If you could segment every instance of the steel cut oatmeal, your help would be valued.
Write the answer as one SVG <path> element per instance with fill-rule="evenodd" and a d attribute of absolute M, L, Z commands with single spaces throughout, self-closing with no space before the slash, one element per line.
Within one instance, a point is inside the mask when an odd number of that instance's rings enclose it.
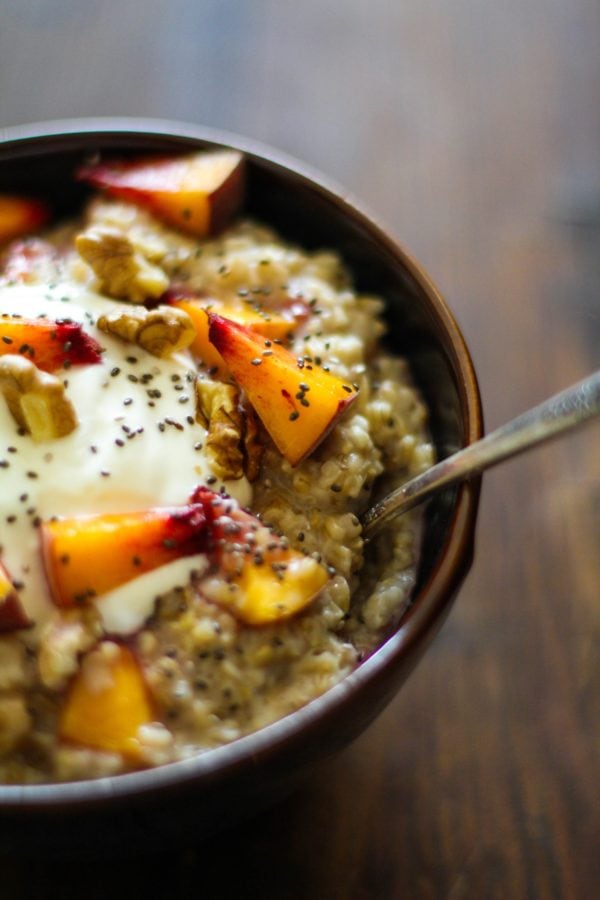
<path fill-rule="evenodd" d="M 414 581 L 418 534 L 418 515 L 406 516 L 364 555 L 359 518 L 375 492 L 432 465 L 424 408 L 404 362 L 383 350 L 383 300 L 356 293 L 340 259 L 333 251 L 305 252 L 242 214 L 243 160 L 238 153 L 220 151 L 181 158 L 96 162 L 76 173 L 96 190 L 79 220 L 41 230 L 45 210 L 28 198 L 0 198 L 0 244 L 4 237 L 0 282 L 0 781 L 11 783 L 77 780 L 163 764 L 211 749 L 265 726 L 317 697 L 350 672 L 405 610 Z"/>

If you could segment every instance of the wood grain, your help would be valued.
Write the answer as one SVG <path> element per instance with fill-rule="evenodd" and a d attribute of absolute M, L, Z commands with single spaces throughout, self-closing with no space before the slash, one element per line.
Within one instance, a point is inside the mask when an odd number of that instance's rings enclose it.
<path fill-rule="evenodd" d="M 75 115 L 146 115 L 199 122 L 267 141 L 317 166 L 367 202 L 427 268 L 450 302 L 474 354 L 489 429 L 588 373 L 599 365 L 600 203 L 600 7 L 596 0 L 477 2 L 473 0 L 346 0 L 342 3 L 214 0 L 210 2 L 138 0 L 14 4 L 0 1 L 0 126 Z M 182 854 L 174 852 L 103 863 L 71 859 L 66 873 L 63 862 L 4 860 L 2 897 L 106 897 L 116 891 L 163 897 L 407 898 L 589 900 L 600 886 L 600 526 L 600 431 L 597 425 L 485 475 L 475 565 L 447 625 L 401 694 L 361 739 L 321 769 L 299 794 L 247 824 Z"/>

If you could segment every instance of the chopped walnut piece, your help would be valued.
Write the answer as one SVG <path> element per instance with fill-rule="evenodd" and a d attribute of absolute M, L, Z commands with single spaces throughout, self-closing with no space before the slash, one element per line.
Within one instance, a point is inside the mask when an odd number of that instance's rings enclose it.
<path fill-rule="evenodd" d="M 241 447 L 243 432 L 243 417 L 238 404 L 240 391 L 233 385 L 196 379 L 197 419 L 209 430 L 205 446 L 213 470 L 217 476 L 223 479 L 240 479 L 244 473 L 244 457 Z"/>
<path fill-rule="evenodd" d="M 168 287 L 169 282 L 165 273 L 160 267 L 149 262 L 143 254 L 126 235 L 116 229 L 101 227 L 90 227 L 75 239 L 76 247 L 81 257 L 90 265 L 99 281 L 101 291 L 115 298 L 140 303 L 149 298 L 158 298 Z"/>
<path fill-rule="evenodd" d="M 172 248 L 168 235 L 150 212 L 127 201 L 119 201 L 101 194 L 94 197 L 87 206 L 85 228 L 99 228 L 113 230 L 128 236 L 137 251 L 141 253 L 147 261 L 161 265 L 164 258 L 171 253 L 175 252 Z M 180 252 L 192 253 L 198 245 L 185 238 L 180 238 L 178 243 L 190 245 Z"/>
<path fill-rule="evenodd" d="M 245 475 L 252 482 L 258 475 L 263 450 L 259 438 L 257 419 L 252 408 L 245 409 L 241 401 L 239 389 L 234 385 L 208 381 L 198 378 L 196 382 L 196 416 L 198 421 L 207 428 L 208 434 L 205 447 L 215 474 L 222 479 L 237 479 Z"/>
<path fill-rule="evenodd" d="M 104 332 L 115 335 L 126 341 L 137 344 L 148 352 L 158 357 L 163 358 L 188 347 L 194 341 L 196 334 L 191 318 L 183 311 L 171 306 L 160 306 L 152 310 L 136 305 L 126 309 L 116 309 L 101 316 L 97 322 L 97 327 Z"/>
<path fill-rule="evenodd" d="M 234 385 L 196 379 L 196 419 L 209 430 L 206 442 L 206 450 L 214 472 L 220 478 L 240 478 L 245 474 L 249 481 L 255 481 L 258 476 L 264 447 L 260 439 L 256 414 L 252 408 L 244 405 L 239 388 Z"/>
<path fill-rule="evenodd" d="M 32 438 L 38 442 L 53 440 L 66 435 L 73 431 L 77 425 L 77 419 L 75 411 L 65 392 L 65 386 L 60 378 L 39 369 L 29 360 L 19 355 L 8 354 L 0 357 L 0 391 L 3 395 L 10 411 L 17 424 L 31 434 Z"/>
<path fill-rule="evenodd" d="M 250 482 L 255 481 L 258 477 L 264 449 L 264 444 L 261 438 L 259 427 L 259 420 L 253 408 L 248 404 L 242 402 L 241 406 L 243 421 L 245 425 L 243 437 L 243 446 L 245 457 L 245 464 L 246 476 Z"/>

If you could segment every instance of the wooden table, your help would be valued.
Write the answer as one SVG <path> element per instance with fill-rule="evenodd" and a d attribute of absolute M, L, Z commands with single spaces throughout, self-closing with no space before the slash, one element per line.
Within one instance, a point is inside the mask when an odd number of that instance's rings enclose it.
<path fill-rule="evenodd" d="M 599 363 L 600 207 L 600 7 L 597 0 L 474 2 L 467 0 L 340 0 L 336 3 L 226 0 L 131 0 L 55 3 L 0 3 L 0 127 L 34 120 L 85 115 L 145 115 L 198 122 L 259 138 L 309 162 L 348 187 L 374 209 L 430 272 L 450 302 L 474 354 L 489 429 L 593 370 Z M 475 565 L 445 628 L 397 699 L 360 740 L 331 762 L 296 796 L 248 824 L 180 856 L 173 850 L 114 863 L 4 860 L 0 893 L 4 897 L 108 897 L 120 888 L 141 897 L 389 898 L 593 898 L 600 889 L 600 527 L 599 428 L 594 426 L 484 476 Z"/>

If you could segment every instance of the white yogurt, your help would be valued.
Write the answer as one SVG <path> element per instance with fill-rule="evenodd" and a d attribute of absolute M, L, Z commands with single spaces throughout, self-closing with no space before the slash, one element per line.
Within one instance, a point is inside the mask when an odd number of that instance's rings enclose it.
<path fill-rule="evenodd" d="M 208 565 L 208 561 L 205 555 L 195 555 L 181 559 L 175 560 L 155 570 L 148 572 L 129 582 L 95 599 L 105 632 L 124 636 L 132 634 L 141 629 L 146 621 L 153 613 L 157 597 L 167 593 L 178 585 L 185 585 L 189 583 L 192 571 L 198 576 L 204 574 Z"/>
<path fill-rule="evenodd" d="M 0 287 L 0 311 L 34 319 L 42 313 L 51 319 L 68 318 L 81 323 L 105 350 L 100 364 L 76 365 L 55 373 L 65 381 L 67 394 L 76 411 L 79 423 L 73 433 L 52 442 L 37 443 L 28 435 L 19 435 L 16 424 L 0 396 L 0 539 L 2 559 L 14 581 L 19 584 L 19 595 L 30 617 L 40 626 L 48 617 L 52 609 L 40 555 L 38 521 L 55 516 L 133 511 L 154 506 L 169 506 L 186 503 L 195 487 L 213 475 L 203 449 L 207 432 L 195 420 L 193 361 L 186 352 L 162 361 L 138 347 L 99 332 L 92 323 L 111 307 L 129 305 L 108 300 L 80 285 L 64 282 L 49 287 L 42 285 L 12 285 Z M 245 478 L 227 483 L 225 489 L 243 505 L 251 503 L 251 488 Z M 143 591 L 152 597 L 167 590 L 160 570 L 143 576 Z M 179 572 L 173 569 L 175 587 Z M 220 482 L 211 485 L 219 490 Z"/>

